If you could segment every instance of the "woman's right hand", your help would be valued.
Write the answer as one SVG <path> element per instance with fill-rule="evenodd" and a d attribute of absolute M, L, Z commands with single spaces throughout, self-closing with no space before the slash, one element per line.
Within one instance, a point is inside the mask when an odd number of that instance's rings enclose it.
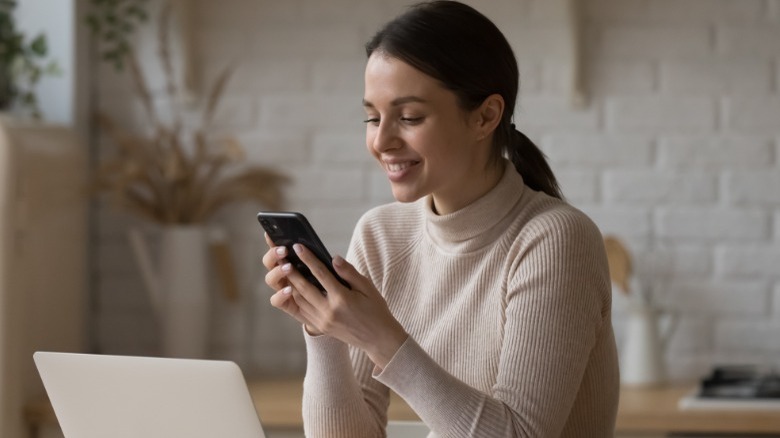
<path fill-rule="evenodd" d="M 276 247 L 266 232 L 265 239 L 269 249 L 262 258 L 263 265 L 268 269 L 265 279 L 266 284 L 272 288 L 275 292 L 270 299 L 271 305 L 283 311 L 291 316 L 304 325 L 309 333 L 314 335 L 318 333 L 312 333 L 311 324 L 303 317 L 297 304 L 293 298 L 292 292 L 292 288 L 287 278 L 287 274 L 283 269 L 293 269 L 291 265 L 286 261 L 287 252 L 287 248 L 283 246 Z"/>

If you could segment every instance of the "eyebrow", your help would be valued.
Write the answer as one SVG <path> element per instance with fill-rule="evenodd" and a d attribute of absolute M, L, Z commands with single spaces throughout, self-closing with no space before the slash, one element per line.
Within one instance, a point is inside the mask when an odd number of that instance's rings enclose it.
<path fill-rule="evenodd" d="M 391 106 L 397 106 L 408 103 L 427 103 L 428 101 L 420 97 L 414 96 L 402 96 L 404 97 L 399 97 L 391 101 Z M 374 106 L 372 103 L 364 99 L 362 101 L 364 107 L 369 107 L 373 108 Z"/>

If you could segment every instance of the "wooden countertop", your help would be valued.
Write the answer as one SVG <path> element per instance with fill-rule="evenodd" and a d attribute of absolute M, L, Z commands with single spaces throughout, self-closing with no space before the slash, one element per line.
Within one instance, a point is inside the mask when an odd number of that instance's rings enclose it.
<path fill-rule="evenodd" d="M 248 382 L 249 389 L 264 427 L 285 429 L 302 427 L 301 402 L 303 392 L 302 379 L 298 378 L 289 378 L 280 380 L 257 380 Z M 389 418 L 393 420 L 414 421 L 419 421 L 419 417 L 412 410 L 400 397 L 391 392 L 391 401 L 388 412 Z"/>
<path fill-rule="evenodd" d="M 769 433 L 780 434 L 780 410 L 678 410 L 678 400 L 694 390 L 694 385 L 677 385 L 659 388 L 621 388 L 616 430 L 620 433 Z M 303 388 L 301 378 L 248 381 L 248 386 L 263 425 L 269 429 L 298 429 L 302 428 L 301 401 Z M 56 424 L 56 418 L 47 398 L 28 405 L 25 410 L 25 416 L 32 429 L 41 424 Z M 417 416 L 398 395 L 392 394 L 389 415 L 390 420 L 418 421 Z"/>
<path fill-rule="evenodd" d="M 769 433 L 780 434 L 780 410 L 726 409 L 690 409 L 682 410 L 678 408 L 678 401 L 695 390 L 695 384 L 651 388 L 622 388 L 616 426 L 616 430 L 621 432 L 690 433 Z"/>

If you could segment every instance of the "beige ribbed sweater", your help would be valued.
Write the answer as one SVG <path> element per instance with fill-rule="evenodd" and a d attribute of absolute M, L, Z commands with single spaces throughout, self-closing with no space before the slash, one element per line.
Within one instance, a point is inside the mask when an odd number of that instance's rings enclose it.
<path fill-rule="evenodd" d="M 611 437 L 613 433 L 619 390 L 618 364 L 611 322 L 611 288 L 602 237 L 596 226 L 582 213 L 563 202 L 527 188 L 510 163 L 498 185 L 474 203 L 452 214 L 438 216 L 431 210 L 429 197 L 411 204 L 391 204 L 370 210 L 358 223 L 347 258 L 365 275 L 371 278 L 410 337 L 380 374 L 372 375 L 374 367 L 364 353 L 326 336 L 306 337 L 308 360 L 304 389 L 303 412 L 307 437 L 383 437 L 390 388 L 404 398 L 437 437 Z"/>

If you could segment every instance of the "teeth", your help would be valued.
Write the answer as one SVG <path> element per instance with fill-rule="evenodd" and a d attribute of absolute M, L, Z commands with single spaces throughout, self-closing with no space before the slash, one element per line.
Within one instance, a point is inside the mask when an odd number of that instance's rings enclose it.
<path fill-rule="evenodd" d="M 413 164 L 410 162 L 405 162 L 403 163 L 386 163 L 388 170 L 395 172 L 404 170 L 405 169 L 411 166 Z"/>

